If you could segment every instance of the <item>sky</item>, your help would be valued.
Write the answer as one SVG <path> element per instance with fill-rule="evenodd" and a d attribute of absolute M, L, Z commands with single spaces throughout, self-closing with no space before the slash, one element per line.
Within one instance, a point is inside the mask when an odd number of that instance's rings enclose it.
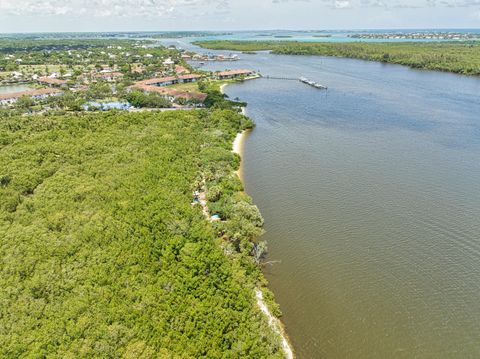
<path fill-rule="evenodd" d="M 480 28 L 480 0 L 0 0 L 0 32 L 101 31 L 155 31 L 178 30 L 239 30 L 282 29 L 368 29 L 397 28 L 401 29 L 414 28 Z"/>

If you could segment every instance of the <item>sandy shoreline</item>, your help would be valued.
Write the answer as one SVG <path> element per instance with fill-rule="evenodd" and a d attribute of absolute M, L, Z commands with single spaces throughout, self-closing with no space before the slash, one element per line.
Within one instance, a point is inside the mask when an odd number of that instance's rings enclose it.
<path fill-rule="evenodd" d="M 260 289 L 256 289 L 255 291 L 257 302 L 257 304 L 260 309 L 268 319 L 269 324 L 272 329 L 281 337 L 282 341 L 282 348 L 285 354 L 285 359 L 293 359 L 294 355 L 293 351 L 283 328 L 283 325 L 280 320 L 273 315 L 264 301 L 262 292 Z"/>
<path fill-rule="evenodd" d="M 233 143 L 232 149 L 232 153 L 233 152 L 241 156 L 242 156 L 244 148 L 244 144 L 247 132 L 249 131 L 245 130 L 239 133 L 238 133 Z"/>
<path fill-rule="evenodd" d="M 237 154 L 241 157 L 243 157 L 244 146 L 245 144 L 245 140 L 249 131 L 250 130 L 245 130 L 239 133 L 238 133 L 233 143 L 232 149 L 232 153 L 233 152 Z M 241 161 L 240 164 L 239 169 L 235 172 L 243 182 L 243 161 Z"/>
<path fill-rule="evenodd" d="M 267 317 L 269 325 L 273 330 L 276 333 L 281 337 L 281 343 L 286 359 L 293 359 L 295 356 L 287 335 L 285 332 L 284 327 L 280 320 L 273 315 L 263 299 L 263 292 L 257 288 L 255 290 L 255 294 L 257 301 L 257 305 L 262 313 Z M 250 130 L 245 130 L 237 134 L 232 146 L 232 151 L 242 157 L 243 155 L 245 140 Z M 236 173 L 243 182 L 242 165 L 243 161 L 241 161 L 239 169 Z M 223 94 L 227 83 L 220 86 L 220 90 Z M 245 107 L 242 107 L 242 114 L 246 117 L 246 111 Z"/>
<path fill-rule="evenodd" d="M 241 157 L 243 157 L 243 154 L 246 137 L 250 130 L 243 130 L 242 132 L 238 133 L 235 139 L 234 140 L 232 148 L 232 152 L 236 153 L 237 154 Z M 236 173 L 240 178 L 243 182 L 242 173 L 242 161 L 239 168 L 240 169 L 236 171 Z M 225 87 L 229 84 L 224 84 L 220 86 L 220 90 L 223 94 Z M 241 110 L 241 111 L 243 115 L 246 115 L 246 110 L 243 106 Z"/>

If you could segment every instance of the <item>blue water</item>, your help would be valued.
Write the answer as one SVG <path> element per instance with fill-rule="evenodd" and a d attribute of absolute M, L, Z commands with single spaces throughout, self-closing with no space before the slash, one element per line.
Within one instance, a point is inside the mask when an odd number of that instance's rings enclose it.
<path fill-rule="evenodd" d="M 127 110 L 133 108 L 133 107 L 130 103 L 126 102 L 89 102 L 82 107 L 86 110 L 101 110 L 103 111 L 116 109 L 119 110 Z"/>
<path fill-rule="evenodd" d="M 0 84 L 0 94 L 7 94 L 32 90 L 32 89 L 30 86 L 26 85 L 9 85 L 1 86 Z"/>
<path fill-rule="evenodd" d="M 349 37 L 349 35 L 362 34 L 392 34 L 418 32 L 451 32 L 463 34 L 469 33 L 478 35 L 478 39 L 480 39 L 480 29 L 384 29 L 380 30 L 376 29 L 370 30 L 319 30 L 291 31 L 287 30 L 237 31 L 226 34 L 216 34 L 214 33 L 210 36 L 205 36 L 197 37 L 193 36 L 187 39 L 171 39 L 170 43 L 174 43 L 177 41 L 184 41 L 189 42 L 211 40 L 243 40 L 266 41 L 270 40 L 293 41 L 318 42 L 403 42 L 407 41 L 430 42 L 438 42 L 443 40 L 433 39 L 366 39 Z M 315 35 L 327 35 L 330 37 L 315 37 Z"/>
<path fill-rule="evenodd" d="M 247 114 L 258 124 L 246 141 L 243 159 L 243 176 L 247 192 L 252 196 L 265 218 L 270 261 L 275 264 L 266 266 L 265 273 L 284 313 L 283 320 L 299 358 L 479 358 L 480 351 L 480 79 L 452 74 L 410 69 L 406 67 L 351 59 L 299 56 L 282 56 L 260 53 L 253 55 L 240 54 L 241 60 L 235 63 L 207 63 L 203 69 L 216 70 L 226 67 L 255 69 L 272 76 L 304 76 L 328 86 L 328 92 L 314 89 L 299 82 L 261 79 L 228 86 L 226 91 L 228 95 L 248 102 Z"/>

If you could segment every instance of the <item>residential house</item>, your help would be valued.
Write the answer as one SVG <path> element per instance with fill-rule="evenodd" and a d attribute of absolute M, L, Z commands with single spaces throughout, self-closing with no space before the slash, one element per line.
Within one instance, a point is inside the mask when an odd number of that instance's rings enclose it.
<path fill-rule="evenodd" d="M 167 58 L 167 59 L 163 61 L 163 65 L 168 66 L 174 65 L 175 63 L 171 58 Z"/>
<path fill-rule="evenodd" d="M 201 77 L 200 75 L 192 74 L 187 74 L 176 77 L 171 76 L 167 77 L 156 78 L 140 81 L 135 84 L 139 85 L 143 85 L 161 87 L 172 85 L 180 83 L 185 83 L 194 82 L 198 81 Z"/>
<path fill-rule="evenodd" d="M 203 103 L 207 98 L 207 94 L 195 92 L 191 92 L 179 91 L 171 88 L 154 86 L 150 85 L 140 84 L 137 83 L 130 88 L 140 90 L 146 92 L 152 92 L 157 93 L 165 97 L 171 101 L 179 98 L 183 98 L 187 100 L 195 100 L 199 102 L 199 103 Z"/>
<path fill-rule="evenodd" d="M 119 72 L 100 72 L 96 74 L 93 76 L 97 79 L 99 79 L 110 82 L 114 82 L 121 79 L 124 76 L 123 73 Z"/>
<path fill-rule="evenodd" d="M 241 77 L 250 76 L 254 74 L 254 71 L 241 69 L 238 69 L 234 70 L 230 70 L 216 73 L 216 77 L 219 79 L 229 79 Z"/>
<path fill-rule="evenodd" d="M 0 105 L 6 105 L 15 103 L 18 99 L 24 96 L 30 97 L 33 99 L 42 99 L 51 96 L 58 96 L 62 94 L 62 91 L 54 88 L 46 88 L 42 89 L 32 90 L 19 92 L 4 94 L 0 94 Z"/>
<path fill-rule="evenodd" d="M 67 81 L 56 78 L 44 77 L 40 77 L 36 80 L 41 84 L 46 85 L 52 87 L 62 87 L 67 85 Z"/>

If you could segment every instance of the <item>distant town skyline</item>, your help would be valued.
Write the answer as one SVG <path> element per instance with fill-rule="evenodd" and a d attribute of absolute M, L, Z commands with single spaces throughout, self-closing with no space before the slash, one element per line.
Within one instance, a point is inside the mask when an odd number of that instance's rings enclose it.
<path fill-rule="evenodd" d="M 0 32 L 35 32 L 142 31 L 205 30 L 335 29 L 442 28 L 480 28 L 480 0 L 46 0 L 41 2 L 37 0 L 0 0 Z"/>

